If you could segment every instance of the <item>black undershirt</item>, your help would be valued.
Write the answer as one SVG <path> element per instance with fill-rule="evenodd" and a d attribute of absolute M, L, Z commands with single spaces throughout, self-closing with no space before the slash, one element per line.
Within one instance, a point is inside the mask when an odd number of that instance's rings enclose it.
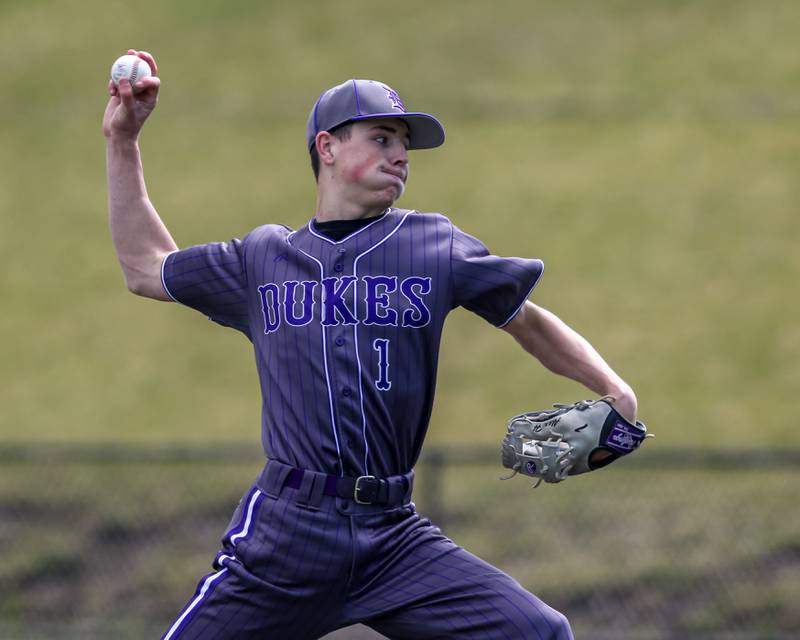
<path fill-rule="evenodd" d="M 320 222 L 313 220 L 312 225 L 314 230 L 319 233 L 334 241 L 339 241 L 369 224 L 381 218 L 386 213 L 384 212 L 376 216 L 351 220 L 335 220 Z"/>

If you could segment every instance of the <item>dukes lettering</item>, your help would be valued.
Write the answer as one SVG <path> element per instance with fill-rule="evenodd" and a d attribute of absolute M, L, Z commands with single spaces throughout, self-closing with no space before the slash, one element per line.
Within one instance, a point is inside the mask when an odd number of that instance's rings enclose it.
<path fill-rule="evenodd" d="M 309 324 L 314 319 L 314 306 L 319 302 L 321 306 L 320 315 L 323 327 L 358 324 L 418 328 L 426 326 L 431 321 L 431 313 L 424 300 L 432 292 L 432 280 L 428 277 L 409 277 L 400 281 L 396 276 L 380 276 L 352 276 L 328 277 L 320 281 L 287 281 L 281 284 L 269 283 L 258 286 L 264 323 L 264 333 L 269 334 L 277 330 L 284 321 L 288 326 L 299 327 Z M 358 318 L 357 300 L 363 304 L 364 318 Z M 321 288 L 320 300 L 316 299 L 317 288 Z"/>

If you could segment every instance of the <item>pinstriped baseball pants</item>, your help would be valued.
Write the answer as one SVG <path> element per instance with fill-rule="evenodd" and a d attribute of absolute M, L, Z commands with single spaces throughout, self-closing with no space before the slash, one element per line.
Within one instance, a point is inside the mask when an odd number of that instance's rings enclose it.
<path fill-rule="evenodd" d="M 202 579 L 195 594 L 161 640 L 237 639 L 280 640 L 311 640 L 342 627 L 360 622 L 393 639 L 569 640 L 573 637 L 565 617 L 522 588 L 515 580 L 456 545 L 427 520 L 419 516 L 410 502 L 396 508 L 357 504 L 350 500 L 320 495 L 310 496 L 311 488 L 253 486 L 240 503 L 214 562 L 214 572 Z"/>

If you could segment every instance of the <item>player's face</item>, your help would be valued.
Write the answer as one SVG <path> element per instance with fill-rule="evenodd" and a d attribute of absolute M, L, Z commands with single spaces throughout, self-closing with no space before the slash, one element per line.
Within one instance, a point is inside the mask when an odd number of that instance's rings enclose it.
<path fill-rule="evenodd" d="M 408 156 L 409 134 L 407 125 L 401 119 L 377 119 L 355 122 L 352 127 L 350 139 L 340 141 L 337 156 L 337 174 L 349 200 L 366 207 L 382 209 L 388 207 L 402 195 L 408 175 Z"/>

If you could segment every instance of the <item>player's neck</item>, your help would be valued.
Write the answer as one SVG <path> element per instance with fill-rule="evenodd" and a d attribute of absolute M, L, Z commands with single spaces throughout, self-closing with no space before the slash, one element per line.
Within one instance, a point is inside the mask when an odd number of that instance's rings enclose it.
<path fill-rule="evenodd" d="M 325 197 L 319 192 L 317 200 L 317 204 L 315 218 L 318 222 L 325 222 L 333 220 L 354 220 L 373 217 L 381 214 L 387 208 L 385 204 L 372 206 L 368 206 L 358 203 L 349 202 L 339 198 Z"/>

